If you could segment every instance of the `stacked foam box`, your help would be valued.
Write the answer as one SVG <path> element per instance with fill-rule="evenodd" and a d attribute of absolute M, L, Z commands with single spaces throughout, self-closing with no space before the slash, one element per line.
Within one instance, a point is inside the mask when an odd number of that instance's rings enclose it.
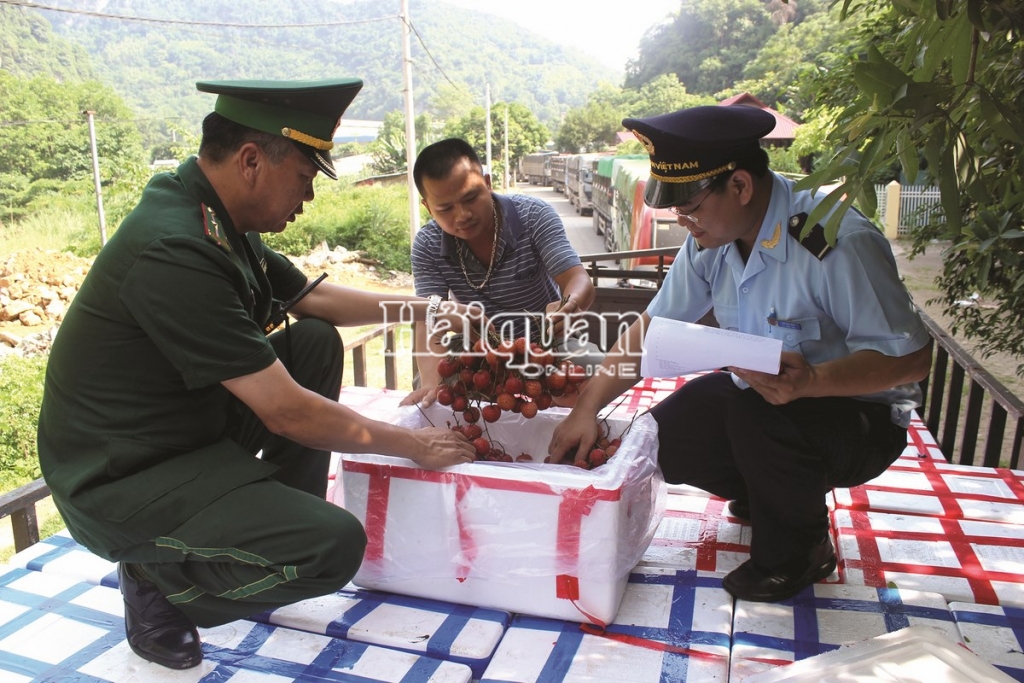
<path fill-rule="evenodd" d="M 132 653 L 125 639 L 122 596 L 116 589 L 76 581 L 56 575 L 0 565 L 0 679 L 7 681 L 53 681 L 82 680 L 101 682 L 151 681 L 155 682 L 244 681 L 275 683 L 318 681 L 371 681 L 439 683 L 468 683 L 473 677 L 468 666 L 411 654 L 247 621 L 238 621 L 210 629 L 200 629 L 205 660 L 197 667 L 177 672 L 145 661 Z"/>
<path fill-rule="evenodd" d="M 662 681 L 728 681 L 729 635 L 733 599 L 722 589 L 720 576 L 702 572 L 643 567 L 630 576 L 620 611 L 614 622 L 603 628 L 575 623 L 516 616 L 480 683 L 518 683 L 602 681 L 608 683 L 658 683 Z"/>
<path fill-rule="evenodd" d="M 959 631 L 966 646 L 985 660 L 1018 681 L 1024 681 L 1024 609 L 1013 607 L 1005 607 L 952 602 L 949 607 L 957 623 Z"/>
<path fill-rule="evenodd" d="M 601 416 L 630 419 L 635 415 L 648 410 L 672 394 L 689 380 L 699 376 L 705 373 L 699 373 L 676 378 L 645 378 L 611 402 L 601 412 Z"/>
<path fill-rule="evenodd" d="M 838 541 L 839 570 L 845 583 L 878 587 L 892 585 L 903 588 L 941 593 L 947 600 L 985 604 L 1024 605 L 1024 527 L 1011 524 L 841 509 L 832 513 Z"/>
<path fill-rule="evenodd" d="M 937 443 L 925 424 L 918 416 L 915 411 L 908 427 L 908 446 L 901 454 L 900 459 L 907 460 L 917 460 L 926 459 L 946 463 L 946 459 Z"/>
<path fill-rule="evenodd" d="M 457 605 L 443 602 L 357 589 L 347 590 L 299 602 L 256 616 L 255 620 L 298 630 L 401 650 L 470 666 L 475 679 L 482 674 L 509 624 L 512 615 L 505 612 Z"/>
<path fill-rule="evenodd" d="M 75 541 L 65 529 L 30 546 L 15 554 L 8 562 L 12 566 L 57 575 L 95 585 L 102 585 L 116 588 L 118 584 L 116 564 L 95 555 Z"/>
<path fill-rule="evenodd" d="M 869 510 L 960 519 L 968 519 L 1016 524 L 1024 524 L 1024 473 L 1003 468 L 970 467 L 925 459 L 917 461 L 899 460 L 880 476 L 860 486 L 833 491 L 837 506 L 857 510 Z"/>
<path fill-rule="evenodd" d="M 666 499 L 665 514 L 640 562 L 644 566 L 656 566 L 724 573 L 731 571 L 748 559 L 751 534 L 751 528 L 738 519 L 728 516 L 725 500 L 697 492 L 693 495 L 670 493 Z"/>
<path fill-rule="evenodd" d="M 910 626 L 928 626 L 955 640 L 959 640 L 959 632 L 944 598 L 939 594 L 889 588 L 823 584 L 814 584 L 792 598 L 776 603 L 759 603 L 737 600 L 734 614 L 731 677 L 738 680 L 771 668 L 811 657 L 836 649 L 842 645 L 861 641 Z"/>
<path fill-rule="evenodd" d="M 435 471 L 421 469 L 409 460 L 375 455 L 345 455 L 340 463 L 345 507 L 363 523 L 368 539 L 364 561 L 353 582 L 361 587 L 551 618 L 608 622 L 614 617 L 631 568 L 635 567 L 654 534 L 664 503 L 664 485 L 657 468 L 657 425 L 648 414 L 634 421 L 607 419 L 612 435 L 626 432 L 618 452 L 604 465 L 593 470 L 535 463 L 477 462 Z M 546 454 L 550 436 L 567 411 L 549 408 L 530 420 L 509 412 L 487 427 L 492 440 L 500 442 L 509 453 L 529 453 L 539 460 Z M 424 410 L 412 407 L 398 411 L 395 422 L 414 429 L 452 419 L 451 409 L 435 404 Z"/>
<path fill-rule="evenodd" d="M 511 617 L 507 613 L 397 595 L 359 590 L 354 585 L 348 590 L 304 601 L 251 617 L 256 621 L 403 651 L 467 665 L 477 678 L 489 660 Z M 11 558 L 9 565 L 75 581 L 117 588 L 116 565 L 94 555 L 73 540 L 65 530 L 25 549 Z"/>

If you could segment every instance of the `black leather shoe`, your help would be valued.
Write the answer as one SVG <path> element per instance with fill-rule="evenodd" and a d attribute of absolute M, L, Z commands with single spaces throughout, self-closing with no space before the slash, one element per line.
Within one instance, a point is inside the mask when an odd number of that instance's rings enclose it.
<path fill-rule="evenodd" d="M 727 505 L 727 511 L 730 516 L 745 521 L 749 522 L 751 514 L 749 504 L 739 500 L 730 500 Z"/>
<path fill-rule="evenodd" d="M 831 540 L 826 536 L 823 541 L 814 547 L 805 558 L 791 562 L 774 570 L 765 570 L 749 559 L 726 576 L 723 581 L 723 586 L 730 594 L 739 599 L 761 602 L 776 602 L 796 595 L 804 588 L 831 575 L 836 567 L 836 559 Z"/>
<path fill-rule="evenodd" d="M 152 582 L 137 577 L 137 570 L 124 563 L 118 563 L 118 576 L 125 607 L 125 624 L 127 639 L 132 651 L 144 659 L 172 669 L 187 669 L 198 665 L 203 659 L 200 639 L 196 627 L 182 612 L 172 605 Z"/>

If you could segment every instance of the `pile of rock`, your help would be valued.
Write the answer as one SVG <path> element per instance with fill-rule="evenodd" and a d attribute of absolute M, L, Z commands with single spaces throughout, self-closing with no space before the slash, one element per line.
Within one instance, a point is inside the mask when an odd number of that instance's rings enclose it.
<path fill-rule="evenodd" d="M 0 325 L 12 325 L 32 328 L 56 325 L 62 320 L 68 304 L 74 297 L 93 260 L 66 253 L 39 249 L 14 252 L 0 267 Z"/>

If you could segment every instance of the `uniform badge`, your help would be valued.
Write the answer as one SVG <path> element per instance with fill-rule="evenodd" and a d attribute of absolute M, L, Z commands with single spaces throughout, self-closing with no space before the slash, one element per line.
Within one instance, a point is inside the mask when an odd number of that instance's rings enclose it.
<path fill-rule="evenodd" d="M 204 236 L 209 240 L 227 252 L 231 252 L 232 248 L 223 229 L 221 221 L 216 215 L 213 209 L 202 203 L 201 208 L 203 219 L 203 226 Z"/>
<path fill-rule="evenodd" d="M 763 248 L 768 249 L 774 249 L 778 244 L 780 240 L 782 224 L 779 222 L 775 226 L 772 238 L 763 240 L 760 243 Z"/>
<path fill-rule="evenodd" d="M 789 234 L 799 241 L 800 244 L 814 255 L 819 260 L 823 259 L 826 255 L 832 251 L 832 246 L 828 244 L 824 229 L 820 224 L 816 224 L 809 232 L 807 236 L 801 239 L 800 235 L 808 217 L 808 213 L 800 213 L 790 217 L 789 222 Z"/>

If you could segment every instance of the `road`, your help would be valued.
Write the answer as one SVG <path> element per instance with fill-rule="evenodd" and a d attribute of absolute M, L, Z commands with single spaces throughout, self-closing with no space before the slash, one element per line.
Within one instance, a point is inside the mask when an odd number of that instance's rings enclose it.
<path fill-rule="evenodd" d="M 549 187 L 533 185 L 523 182 L 510 191 L 537 197 L 553 206 L 563 221 L 570 242 L 580 255 L 606 253 L 602 237 L 594 231 L 592 216 L 581 216 L 576 213 L 574 208 L 565 196 Z"/>

